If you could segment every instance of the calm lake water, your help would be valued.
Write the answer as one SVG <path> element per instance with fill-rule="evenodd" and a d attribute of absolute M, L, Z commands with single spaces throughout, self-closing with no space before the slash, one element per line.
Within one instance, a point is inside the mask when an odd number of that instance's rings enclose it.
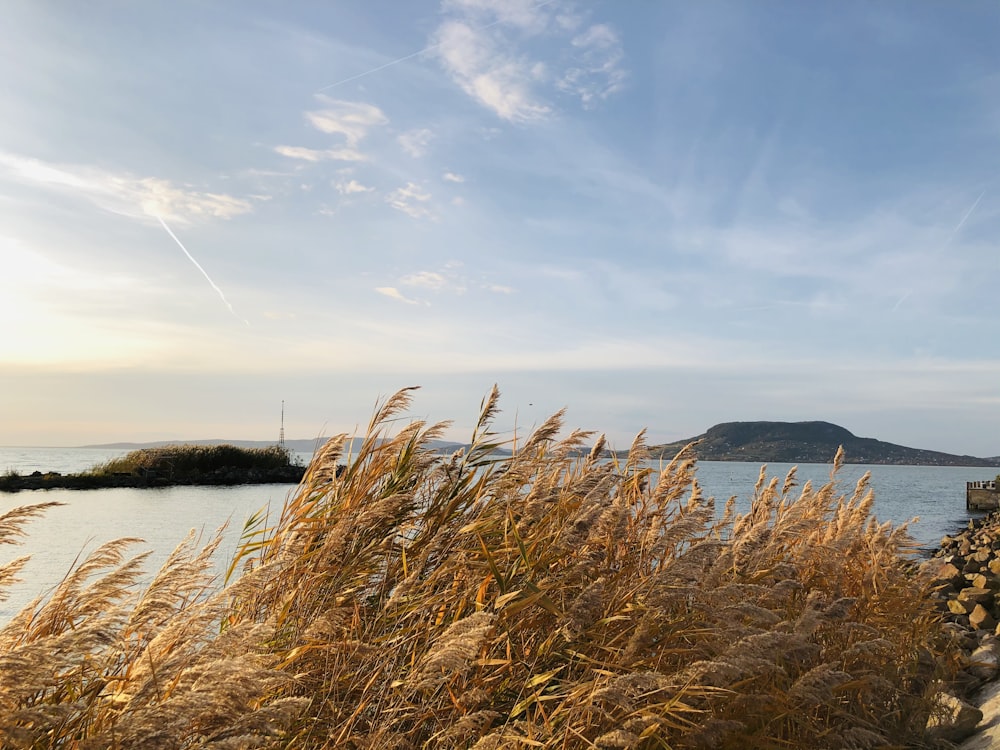
<path fill-rule="evenodd" d="M 20 574 L 23 582 L 7 590 L 7 600 L 0 602 L 0 623 L 7 620 L 26 603 L 58 583 L 81 553 L 85 554 L 103 542 L 123 537 L 138 537 L 144 540 L 134 551 L 152 551 L 146 567 L 152 573 L 192 529 L 208 538 L 217 528 L 229 523 L 217 562 L 220 573 L 231 559 L 245 520 L 265 506 L 277 513 L 294 485 L 257 485 L 230 487 L 179 487 L 141 490 L 126 488 L 82 491 L 58 490 L 0 493 L 0 513 L 17 506 L 50 501 L 64 502 L 27 526 L 28 535 L 21 546 L 0 546 L 0 563 L 28 553 L 32 559 Z M 950 533 L 976 515 L 965 511 L 965 481 L 994 479 L 998 468 L 846 465 L 838 476 L 840 491 L 849 495 L 865 470 L 871 471 L 876 499 L 874 509 L 879 520 L 899 523 L 920 517 L 911 527 L 911 533 L 922 546 L 933 547 L 945 533 Z M 124 453 L 121 449 L 0 448 L 0 470 L 77 472 Z M 737 496 L 741 509 L 748 507 L 760 466 L 754 463 L 701 462 L 697 474 L 705 494 L 717 498 L 717 508 L 730 496 Z M 819 485 L 829 477 L 829 465 L 801 464 L 798 471 L 799 484 L 808 479 Z M 770 464 L 769 475 L 784 477 L 791 464 Z M 305 453 L 299 457 L 305 463 L 310 457 Z"/>

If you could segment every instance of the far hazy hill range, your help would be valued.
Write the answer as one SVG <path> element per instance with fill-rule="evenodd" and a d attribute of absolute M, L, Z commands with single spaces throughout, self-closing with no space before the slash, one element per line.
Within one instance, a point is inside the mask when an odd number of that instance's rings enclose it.
<path fill-rule="evenodd" d="M 793 422 L 754 421 L 721 423 L 712 427 L 703 434 L 689 439 L 650 447 L 652 458 L 670 459 L 687 444 L 700 440 L 693 450 L 701 461 L 738 461 L 760 463 L 831 463 L 839 446 L 844 446 L 846 463 L 949 466 L 1000 466 L 1000 456 L 986 458 L 951 454 L 902 446 L 870 438 L 859 438 L 843 427 L 823 421 Z M 275 441 L 213 440 L 169 441 L 142 443 L 117 443 L 82 446 L 89 448 L 119 448 L 128 450 L 186 443 L 202 445 L 214 445 L 226 443 L 243 447 L 261 447 L 273 445 Z M 293 451 L 311 453 L 325 442 L 326 438 L 285 440 L 286 446 Z M 441 453 L 450 453 L 464 446 L 460 442 L 434 441 L 434 448 Z M 351 451 L 352 440 L 344 448 Z"/>
<path fill-rule="evenodd" d="M 144 442 L 120 442 L 79 446 L 90 449 L 114 449 L 131 450 L 181 445 L 201 445 L 208 446 L 225 444 L 245 448 L 261 448 L 275 445 L 277 441 L 208 439 L 179 440 Z M 324 445 L 328 438 L 321 437 L 310 439 L 286 439 L 283 444 L 291 451 L 309 454 L 314 452 Z M 450 453 L 463 447 L 462 443 L 437 440 L 429 442 L 435 451 L 441 453 Z M 361 438 L 350 438 L 345 443 L 345 452 L 356 451 L 363 442 Z"/>
<path fill-rule="evenodd" d="M 951 466 L 1000 466 L 1000 457 L 985 458 L 912 448 L 869 438 L 858 437 L 843 427 L 823 421 L 793 422 L 754 421 L 721 423 L 699 436 L 650 448 L 654 457 L 670 459 L 688 443 L 699 441 L 693 450 L 701 461 L 741 461 L 765 463 L 830 463 L 840 445 L 844 447 L 846 463 Z"/>

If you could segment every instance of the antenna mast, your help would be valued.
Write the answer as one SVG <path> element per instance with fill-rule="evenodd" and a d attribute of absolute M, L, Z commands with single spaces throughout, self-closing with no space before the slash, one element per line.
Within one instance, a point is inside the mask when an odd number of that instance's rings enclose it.
<path fill-rule="evenodd" d="M 284 400 L 282 400 L 281 405 L 281 420 L 278 443 L 278 447 L 284 448 L 285 446 L 284 416 Z"/>

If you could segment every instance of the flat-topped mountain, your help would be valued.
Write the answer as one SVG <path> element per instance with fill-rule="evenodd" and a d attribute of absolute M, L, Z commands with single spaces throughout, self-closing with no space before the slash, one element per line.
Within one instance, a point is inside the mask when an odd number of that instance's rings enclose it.
<path fill-rule="evenodd" d="M 700 441 L 694 449 L 699 460 L 720 461 L 743 461 L 767 463 L 827 463 L 832 461 L 839 446 L 844 447 L 846 463 L 952 466 L 1000 466 L 999 458 L 982 458 L 907 447 L 870 438 L 859 438 L 843 427 L 823 421 L 795 422 L 724 422 L 712 427 L 702 435 L 685 440 L 652 447 L 654 457 L 670 458 L 688 443 Z"/>

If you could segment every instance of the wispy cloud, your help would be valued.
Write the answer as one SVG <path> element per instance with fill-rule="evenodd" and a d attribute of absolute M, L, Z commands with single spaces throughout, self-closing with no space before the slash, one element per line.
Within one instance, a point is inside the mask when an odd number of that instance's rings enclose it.
<path fill-rule="evenodd" d="M 407 154 L 414 158 L 419 158 L 425 155 L 427 152 L 429 144 L 433 137 L 433 132 L 425 128 L 408 131 L 399 135 L 397 140 L 400 145 Z"/>
<path fill-rule="evenodd" d="M 377 106 L 368 103 L 339 100 L 320 95 L 316 98 L 324 105 L 322 109 L 305 112 L 305 117 L 312 126 L 324 133 L 342 135 L 349 147 L 356 147 L 372 127 L 388 124 L 389 120 Z"/>
<path fill-rule="evenodd" d="M 619 90 L 626 77 L 622 44 L 618 33 L 608 24 L 588 24 L 586 17 L 567 3 L 555 1 L 536 3 L 525 0 L 445 0 L 442 5 L 447 17 L 434 33 L 432 50 L 451 77 L 469 96 L 507 121 L 524 123 L 547 118 L 554 109 L 548 95 L 557 91 L 577 97 L 586 108 Z M 528 51 L 536 37 L 554 41 L 555 54 L 544 60 Z"/>
<path fill-rule="evenodd" d="M 310 162 L 331 161 L 366 161 L 366 156 L 359 151 L 351 148 L 331 149 L 312 149 L 305 147 L 279 145 L 274 148 L 275 152 L 286 157 Z"/>
<path fill-rule="evenodd" d="M 407 297 L 394 287 L 376 287 L 375 291 L 385 296 L 408 304 L 415 305 L 422 304 L 420 301 L 413 299 Z"/>
<path fill-rule="evenodd" d="M 497 293 L 508 294 L 514 291 L 511 287 L 487 281 L 472 279 L 465 270 L 462 262 L 453 260 L 446 263 L 436 270 L 421 270 L 402 276 L 397 282 L 399 286 L 417 289 L 438 294 L 445 293 L 455 295 L 463 295 L 471 288 Z"/>
<path fill-rule="evenodd" d="M 401 279 L 401 283 L 409 286 L 422 287 L 435 290 L 443 288 L 447 283 L 445 277 L 440 273 L 428 271 L 422 271 L 405 276 Z"/>
<path fill-rule="evenodd" d="M 539 34 L 545 31 L 549 24 L 552 13 L 563 4 L 554 0 L 548 0 L 541 2 L 534 0 L 443 0 L 441 9 L 462 15 L 484 30 L 492 25 L 502 25 L 514 28 L 530 34 Z"/>
<path fill-rule="evenodd" d="M 251 212 L 253 207 L 250 201 L 222 193 L 204 192 L 178 186 L 167 180 L 153 177 L 136 177 L 127 173 L 117 173 L 85 165 L 53 163 L 0 151 L 0 173 L 15 181 L 84 198 L 110 212 L 128 216 L 156 218 L 162 217 L 182 224 L 210 218 L 228 219 Z"/>
<path fill-rule="evenodd" d="M 504 51 L 501 44 L 490 35 L 462 21 L 454 20 L 446 22 L 437 30 L 438 52 L 445 69 L 462 89 L 471 97 L 503 119 L 513 122 L 527 122 L 542 119 L 551 112 L 551 107 L 540 99 L 533 88 L 544 76 L 544 64 Z"/>
<path fill-rule="evenodd" d="M 333 183 L 334 188 L 342 195 L 347 195 L 371 192 L 375 190 L 375 187 L 366 186 L 353 179 L 346 182 L 337 182 Z"/>
<path fill-rule="evenodd" d="M 406 185 L 390 192 L 386 197 L 386 201 L 391 207 L 404 213 L 415 219 L 433 218 L 433 213 L 427 205 L 432 196 L 416 183 L 409 181 Z"/>
<path fill-rule="evenodd" d="M 424 297 L 459 296 L 463 295 L 471 288 L 501 294 L 510 294 L 514 290 L 507 286 L 485 281 L 472 281 L 464 270 L 464 264 L 460 261 L 452 260 L 435 270 L 418 270 L 398 278 L 393 286 L 377 287 L 379 293 L 409 304 L 431 305 Z M 415 296 L 408 296 L 402 292 L 402 287 Z"/>
<path fill-rule="evenodd" d="M 444 173 L 441 178 L 446 181 L 456 183 L 464 183 L 466 179 L 462 175 L 455 173 L 449 171 Z"/>
<path fill-rule="evenodd" d="M 592 107 L 598 99 L 603 100 L 621 89 L 627 76 L 623 66 L 624 54 L 619 36 L 612 28 L 605 24 L 595 24 L 573 38 L 571 43 L 579 52 L 576 62 L 566 70 L 556 85 L 563 91 L 579 97 L 585 107 Z"/>
<path fill-rule="evenodd" d="M 333 160 L 338 161 L 363 161 L 368 158 L 361 152 L 359 145 L 372 128 L 385 125 L 390 122 L 380 108 L 368 103 L 333 99 L 324 95 L 317 95 L 316 98 L 322 105 L 320 109 L 306 111 L 303 116 L 312 127 L 322 133 L 338 137 L 342 142 L 335 147 L 327 149 L 315 149 L 301 146 L 279 145 L 273 149 L 278 153 L 289 158 L 313 162 Z"/>

